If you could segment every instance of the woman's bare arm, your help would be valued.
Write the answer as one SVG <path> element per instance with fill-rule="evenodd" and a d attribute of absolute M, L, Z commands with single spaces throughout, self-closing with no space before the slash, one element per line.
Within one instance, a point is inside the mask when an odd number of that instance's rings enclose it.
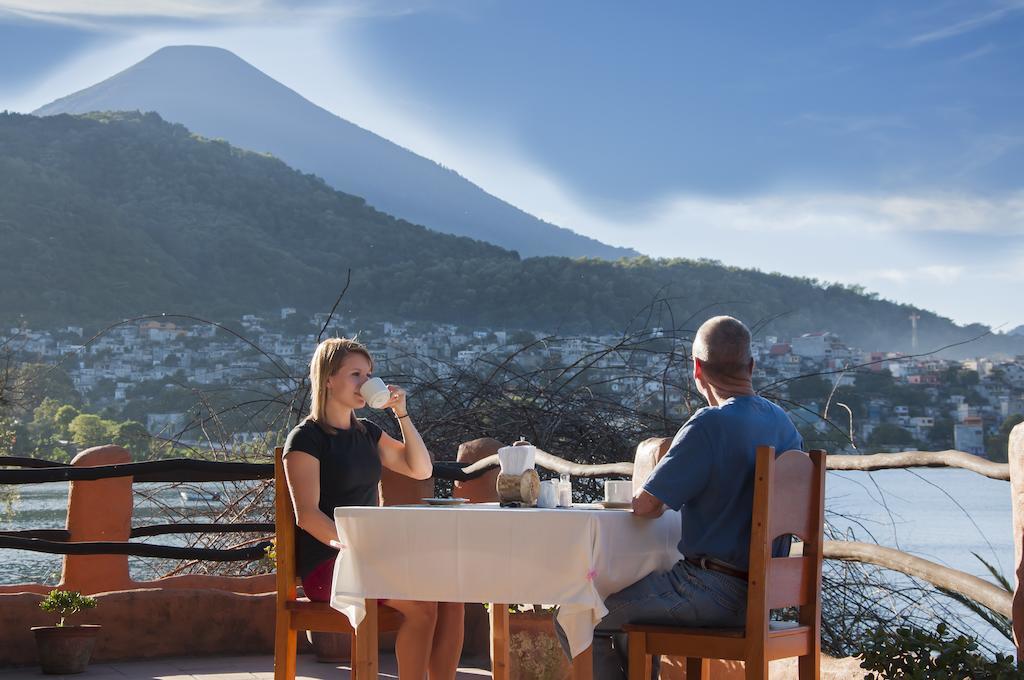
<path fill-rule="evenodd" d="M 319 509 L 320 490 L 320 462 L 316 457 L 303 451 L 291 450 L 284 457 L 285 474 L 298 526 L 326 545 L 339 542 L 335 522 Z"/>
<path fill-rule="evenodd" d="M 408 413 L 405 389 L 392 385 L 388 385 L 391 395 L 388 401 L 382 408 L 391 408 L 400 424 L 403 442 L 398 441 L 383 432 L 378 443 L 382 464 L 389 469 L 415 479 L 428 479 L 432 474 L 432 463 L 429 452 Z"/>
<path fill-rule="evenodd" d="M 403 439 L 402 443 L 383 432 L 378 443 L 382 464 L 389 469 L 415 479 L 428 479 L 432 474 L 432 464 L 429 452 L 415 427 L 408 416 L 400 420 Z"/>

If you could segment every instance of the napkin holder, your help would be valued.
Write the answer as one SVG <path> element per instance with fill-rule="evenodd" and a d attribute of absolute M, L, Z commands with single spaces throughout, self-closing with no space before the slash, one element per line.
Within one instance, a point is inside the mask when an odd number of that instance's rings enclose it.
<path fill-rule="evenodd" d="M 512 446 L 499 449 L 498 456 L 501 469 L 496 482 L 497 496 L 502 507 L 535 506 L 539 497 L 540 489 L 539 475 L 534 468 L 535 448 L 526 441 L 521 439 Z"/>

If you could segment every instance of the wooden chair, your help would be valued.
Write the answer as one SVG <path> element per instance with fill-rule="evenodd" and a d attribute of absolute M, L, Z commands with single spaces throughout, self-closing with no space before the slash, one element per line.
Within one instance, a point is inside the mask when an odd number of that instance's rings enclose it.
<path fill-rule="evenodd" d="M 378 631 L 396 631 L 401 621 L 400 613 L 388 607 L 379 607 L 375 599 L 366 600 L 366 616 L 355 631 L 346 616 L 331 608 L 329 604 L 297 597 L 297 578 L 295 563 L 296 529 L 294 513 L 284 473 L 282 448 L 275 448 L 275 506 L 277 587 L 275 635 L 274 680 L 294 680 L 296 673 L 297 631 L 307 631 L 348 633 L 353 635 L 351 666 L 353 679 L 360 680 L 378 678 Z"/>
<path fill-rule="evenodd" d="M 825 451 L 787 451 L 777 458 L 773 447 L 762 446 L 757 449 L 748 585 L 746 626 L 737 629 L 685 628 L 645 625 L 627 625 L 629 648 L 629 680 L 645 680 L 651 676 L 651 654 L 664 654 L 686 657 L 686 680 L 706 680 L 709 676 L 709 659 L 744 660 L 748 679 L 768 679 L 768 663 L 772 660 L 797 656 L 799 677 L 804 680 L 820 678 L 820 629 L 825 460 Z M 802 555 L 772 558 L 772 543 L 775 538 L 790 533 L 804 540 Z M 794 623 L 769 622 L 770 610 L 799 606 L 798 620 Z"/>

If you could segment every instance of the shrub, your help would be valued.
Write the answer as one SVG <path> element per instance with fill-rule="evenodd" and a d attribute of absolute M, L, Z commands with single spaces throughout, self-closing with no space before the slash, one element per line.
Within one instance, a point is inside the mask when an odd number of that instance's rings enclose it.
<path fill-rule="evenodd" d="M 881 628 L 868 638 L 861 652 L 861 667 L 868 671 L 864 680 L 879 680 L 883 678 L 900 678 L 910 680 L 941 680 L 982 679 L 1001 680 L 1022 677 L 1011 657 L 996 653 L 994 661 L 979 652 L 977 639 L 965 635 L 949 636 L 947 623 L 939 622 L 934 633 L 917 627 L 900 627 L 894 633 Z"/>
<path fill-rule="evenodd" d="M 54 589 L 39 604 L 40 608 L 49 612 L 57 612 L 61 617 L 58 626 L 65 626 L 65 619 L 86 609 L 94 608 L 97 604 L 94 598 L 83 595 L 76 591 L 65 591 Z"/>

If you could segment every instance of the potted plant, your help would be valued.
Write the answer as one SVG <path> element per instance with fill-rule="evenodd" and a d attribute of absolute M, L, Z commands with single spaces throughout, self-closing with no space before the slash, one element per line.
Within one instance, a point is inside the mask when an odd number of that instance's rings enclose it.
<path fill-rule="evenodd" d="M 97 605 L 95 598 L 84 596 L 76 591 L 64 591 L 54 589 L 38 604 L 42 610 L 59 614 L 60 620 L 56 626 L 41 626 L 32 628 L 36 641 L 38 658 L 43 672 L 49 674 L 71 674 L 83 672 L 87 666 L 101 625 L 67 625 L 65 619 L 83 610 L 93 608 Z"/>

